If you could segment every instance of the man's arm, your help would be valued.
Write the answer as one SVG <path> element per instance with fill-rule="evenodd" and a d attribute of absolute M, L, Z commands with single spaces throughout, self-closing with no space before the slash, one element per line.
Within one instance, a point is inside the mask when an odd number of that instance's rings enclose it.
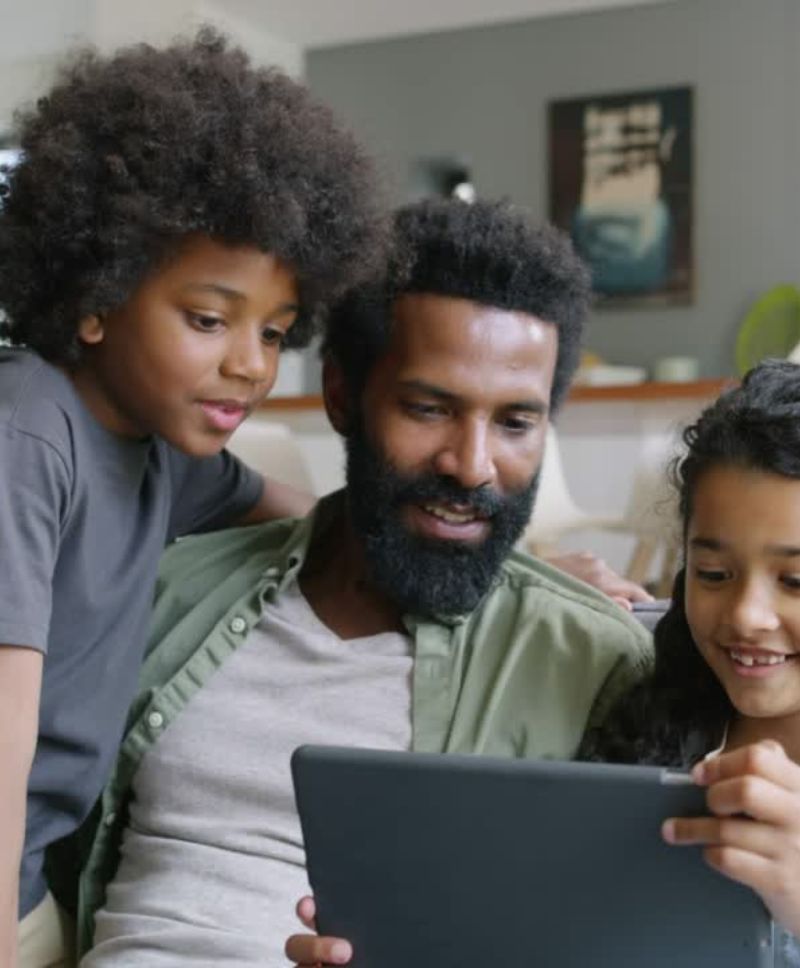
<path fill-rule="evenodd" d="M 236 524 L 244 526 L 282 518 L 296 518 L 305 517 L 315 504 L 316 500 L 312 495 L 302 492 L 268 477 L 263 477 L 263 487 L 260 499 Z"/>
<path fill-rule="evenodd" d="M 19 873 L 24 836 L 28 778 L 36 745 L 43 658 L 43 654 L 33 649 L 0 644 L 0 792 L 0 919 L 0 966 L 16 966 L 18 918 Z"/>

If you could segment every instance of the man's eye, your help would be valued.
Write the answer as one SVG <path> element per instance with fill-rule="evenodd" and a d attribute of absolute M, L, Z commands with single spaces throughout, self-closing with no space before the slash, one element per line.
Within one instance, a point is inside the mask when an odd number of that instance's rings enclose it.
<path fill-rule="evenodd" d="M 215 331 L 223 324 L 223 320 L 219 317 L 196 312 L 188 311 L 186 316 L 191 325 L 196 329 L 207 332 Z"/>
<path fill-rule="evenodd" d="M 412 401 L 406 401 L 403 405 L 404 409 L 413 416 L 424 417 L 431 417 L 441 415 L 444 411 L 441 405 L 437 404 Z"/>
<path fill-rule="evenodd" d="M 505 430 L 516 435 L 521 435 L 529 432 L 536 428 L 537 422 L 529 417 L 506 416 L 502 421 L 502 425 Z"/>

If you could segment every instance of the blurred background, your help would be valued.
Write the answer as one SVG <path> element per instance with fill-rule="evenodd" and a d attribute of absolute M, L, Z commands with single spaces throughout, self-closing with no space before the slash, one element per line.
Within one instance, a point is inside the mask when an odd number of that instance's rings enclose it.
<path fill-rule="evenodd" d="M 664 285 L 598 302 L 590 323 L 581 387 L 575 390 L 558 425 L 561 469 L 582 520 L 545 537 L 562 548 L 591 544 L 623 570 L 643 530 L 596 529 L 589 518 L 632 522 L 634 491 L 642 486 L 640 470 L 663 466 L 679 427 L 739 372 L 765 355 L 787 355 L 800 340 L 800 97 L 800 4 L 795 0 L 498 0 L 341 0 L 337 3 L 307 0 L 28 0 L 23 4 L 0 0 L 0 151 L 14 152 L 13 111 L 45 90 L 62 55 L 75 44 L 90 43 L 105 51 L 138 40 L 161 42 L 209 22 L 225 30 L 259 62 L 276 64 L 305 81 L 343 117 L 377 156 L 393 202 L 434 194 L 512 198 L 542 219 L 553 218 L 610 257 L 621 250 L 643 264 L 657 231 L 661 263 L 680 267 L 680 299 Z M 285 359 L 277 395 L 263 419 L 286 425 L 299 440 L 314 489 L 321 493 L 342 480 L 339 450 L 319 406 L 319 360 L 311 353 Z M 591 185 L 589 162 L 609 150 L 615 160 Z M 680 121 L 670 120 L 668 99 L 681 90 Z M 562 197 L 575 196 L 574 212 L 555 197 Z"/>

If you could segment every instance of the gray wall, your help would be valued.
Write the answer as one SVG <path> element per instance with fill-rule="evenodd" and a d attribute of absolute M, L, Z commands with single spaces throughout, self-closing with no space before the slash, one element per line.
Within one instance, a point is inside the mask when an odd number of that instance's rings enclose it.
<path fill-rule="evenodd" d="M 797 0 L 683 0 L 653 6 L 532 20 L 513 24 L 309 51 L 306 71 L 310 85 L 349 121 L 380 158 L 395 200 L 405 198 L 413 158 L 458 154 L 470 159 L 479 192 L 486 197 L 506 195 L 529 207 L 537 217 L 546 218 L 546 103 L 553 98 L 689 83 L 695 87 L 695 240 L 697 288 L 693 306 L 665 309 L 597 311 L 591 322 L 586 344 L 612 361 L 649 365 L 659 356 L 690 353 L 700 359 L 703 376 L 725 375 L 733 371 L 733 345 L 738 324 L 755 296 L 777 282 L 800 282 L 800 6 Z"/>

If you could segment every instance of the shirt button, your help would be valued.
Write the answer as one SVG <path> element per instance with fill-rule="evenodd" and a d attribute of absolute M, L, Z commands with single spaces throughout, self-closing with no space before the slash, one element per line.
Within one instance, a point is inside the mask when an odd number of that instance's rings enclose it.
<path fill-rule="evenodd" d="M 241 634 L 247 627 L 246 620 L 240 616 L 236 616 L 231 621 L 229 627 L 232 632 L 236 634 Z"/>
<path fill-rule="evenodd" d="M 150 728 L 155 729 L 159 729 L 163 726 L 164 718 L 162 714 L 157 711 L 152 711 L 147 718 L 147 722 Z"/>
<path fill-rule="evenodd" d="M 116 814 L 113 812 L 109 812 L 111 813 L 106 814 L 103 820 L 104 824 L 110 827 L 114 822 L 116 818 Z"/>

